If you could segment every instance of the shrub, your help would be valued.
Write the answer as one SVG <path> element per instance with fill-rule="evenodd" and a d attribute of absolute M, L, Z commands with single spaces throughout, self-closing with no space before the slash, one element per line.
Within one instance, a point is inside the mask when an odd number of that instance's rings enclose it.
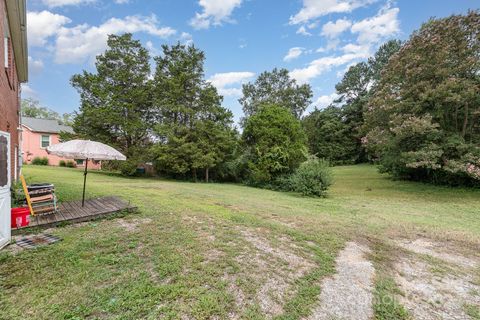
<path fill-rule="evenodd" d="M 480 21 L 480 11 L 468 11 L 467 15 L 453 15 L 447 18 L 431 20 L 414 33 L 401 49 L 388 60 L 368 102 L 368 107 L 364 109 L 364 124 L 361 131 L 367 134 L 361 139 L 371 156 L 379 160 L 382 170 L 391 174 L 396 178 L 442 184 L 471 186 L 480 185 L 480 129 L 478 116 L 480 112 L 479 70 L 480 58 L 480 42 L 478 36 Z"/>
<path fill-rule="evenodd" d="M 301 124 L 292 114 L 287 108 L 276 105 L 263 105 L 255 113 L 246 119 L 242 139 L 247 159 L 247 182 L 252 185 L 259 186 L 272 184 L 278 177 L 292 173 L 305 160 L 307 151 L 306 144 L 306 136 Z"/>
<path fill-rule="evenodd" d="M 49 161 L 47 157 L 36 157 L 32 160 L 32 164 L 35 165 L 48 165 Z"/>
<path fill-rule="evenodd" d="M 300 165 L 300 166 L 290 178 L 290 183 L 286 185 L 294 191 L 307 196 L 313 196 L 322 197 L 326 195 L 326 191 L 331 185 L 333 181 L 332 177 L 332 173 L 328 162 L 324 160 L 315 158 L 310 158 L 310 159 Z"/>
<path fill-rule="evenodd" d="M 66 163 L 65 160 L 60 160 L 59 162 L 59 166 L 62 167 L 66 167 Z"/>
<path fill-rule="evenodd" d="M 122 161 L 120 165 L 120 170 L 123 176 L 136 176 L 137 174 L 137 170 L 138 162 L 135 160 L 129 160 L 125 161 Z"/>
<path fill-rule="evenodd" d="M 70 168 L 74 168 L 76 167 L 76 163 L 75 162 L 70 160 L 71 161 L 67 161 L 65 164 L 66 167 Z"/>
<path fill-rule="evenodd" d="M 11 208 L 16 207 L 22 205 L 25 199 L 22 184 L 20 180 L 16 180 L 18 181 L 12 181 L 11 188 L 10 186 L 11 196 Z"/>

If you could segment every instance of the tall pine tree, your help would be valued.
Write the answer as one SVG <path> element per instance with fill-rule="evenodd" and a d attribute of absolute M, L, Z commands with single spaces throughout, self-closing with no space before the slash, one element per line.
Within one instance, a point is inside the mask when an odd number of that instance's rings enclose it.
<path fill-rule="evenodd" d="M 144 154 L 144 150 L 149 144 L 149 134 L 155 120 L 155 111 L 153 107 L 151 96 L 151 81 L 149 80 L 150 68 L 148 51 L 143 47 L 139 41 L 133 39 L 131 34 L 118 35 L 110 35 L 107 43 L 109 48 L 101 55 L 97 56 L 96 65 L 96 74 L 85 71 L 72 77 L 71 82 L 80 94 L 81 102 L 80 110 L 75 117 L 73 125 L 75 131 L 83 137 L 102 142 L 114 146 L 119 149 L 129 158 L 137 158 Z"/>
<path fill-rule="evenodd" d="M 227 156 L 231 154 L 235 143 L 235 132 L 233 128 L 233 116 L 231 112 L 221 106 L 222 98 L 214 87 L 204 79 L 204 71 L 203 66 L 205 58 L 204 53 L 193 46 L 187 46 L 179 44 L 172 46 L 163 46 L 163 55 L 155 58 L 157 65 L 154 80 L 154 99 L 160 119 L 160 123 L 156 128 L 158 142 L 153 148 L 157 166 L 159 170 L 175 175 L 190 176 L 196 181 L 198 171 L 202 169 L 206 181 L 208 181 L 210 170 L 225 160 Z"/>

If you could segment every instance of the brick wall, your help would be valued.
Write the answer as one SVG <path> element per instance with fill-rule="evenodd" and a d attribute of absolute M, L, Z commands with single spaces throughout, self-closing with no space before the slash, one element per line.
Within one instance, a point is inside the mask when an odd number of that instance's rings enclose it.
<path fill-rule="evenodd" d="M 11 42 L 8 47 L 10 54 L 10 68 L 5 68 L 5 58 L 4 39 L 3 39 L 5 32 L 4 28 L 5 14 L 5 0 L 0 0 L 0 34 L 1 38 L 0 45 L 0 131 L 9 132 L 11 140 L 11 164 L 12 182 L 15 175 L 15 167 L 18 161 L 18 160 L 15 156 L 15 147 L 20 151 L 19 134 L 17 129 L 19 125 L 19 87 L 18 78 L 13 57 L 13 52 Z"/>

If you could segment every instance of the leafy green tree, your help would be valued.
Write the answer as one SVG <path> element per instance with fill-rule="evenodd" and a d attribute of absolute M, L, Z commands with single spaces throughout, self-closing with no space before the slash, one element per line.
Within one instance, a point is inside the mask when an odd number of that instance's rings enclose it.
<path fill-rule="evenodd" d="M 365 62 L 361 62 L 357 64 L 350 67 L 344 75 L 341 81 L 334 87 L 339 95 L 338 101 L 348 104 L 351 104 L 357 101 L 361 100 L 368 94 L 372 79 L 372 72 L 370 68 L 370 65 Z"/>
<path fill-rule="evenodd" d="M 367 158 L 365 150 L 360 140 L 364 135 L 362 129 L 364 122 L 364 110 L 371 96 L 374 91 L 383 68 L 389 60 L 400 48 L 401 42 L 397 40 L 391 40 L 380 46 L 375 55 L 366 62 L 361 62 L 350 67 L 336 86 L 336 91 L 339 96 L 334 104 L 338 110 L 330 108 L 324 113 L 319 111 L 305 119 L 304 123 L 307 127 L 310 151 L 321 157 L 325 157 L 333 162 L 365 162 Z"/>
<path fill-rule="evenodd" d="M 288 70 L 275 68 L 270 72 L 266 71 L 260 74 L 254 83 L 247 83 L 242 86 L 243 97 L 239 99 L 239 103 L 243 106 L 243 110 L 246 118 L 256 113 L 262 105 L 269 104 L 274 104 L 286 108 L 299 120 L 307 107 L 311 104 L 312 90 L 309 84 L 298 85 L 295 79 L 291 78 Z"/>
<path fill-rule="evenodd" d="M 382 72 L 385 67 L 389 62 L 390 58 L 396 54 L 401 48 L 403 43 L 399 40 L 390 40 L 379 47 L 374 56 L 368 59 L 368 63 L 370 71 L 370 75 L 372 80 L 372 88 L 375 88 L 376 84 L 377 84 L 381 77 Z"/>
<path fill-rule="evenodd" d="M 364 110 L 372 94 L 375 90 L 382 71 L 389 60 L 401 47 L 401 42 L 397 40 L 391 40 L 380 46 L 374 56 L 368 59 L 368 62 L 361 62 L 349 68 L 341 80 L 335 87 L 339 96 L 336 102 L 341 105 L 343 122 L 349 127 L 347 135 L 349 139 L 355 141 L 356 146 L 350 154 L 345 154 L 345 160 L 360 162 L 366 161 L 366 154 L 361 142 L 361 139 L 364 134 L 362 128 L 364 121 Z"/>
<path fill-rule="evenodd" d="M 154 99 L 160 121 L 155 130 L 159 140 L 154 147 L 153 150 L 159 170 L 172 174 L 187 176 L 190 173 L 195 181 L 199 169 L 204 170 L 204 178 L 208 182 L 211 169 L 226 160 L 233 151 L 236 135 L 233 125 L 233 116 L 231 112 L 221 106 L 223 99 L 212 85 L 204 79 L 204 73 L 203 66 L 205 58 L 204 53 L 193 46 L 186 46 L 179 44 L 172 46 L 163 46 L 163 55 L 155 58 L 157 65 L 154 80 Z"/>
<path fill-rule="evenodd" d="M 85 71 L 72 77 L 71 82 L 80 94 L 81 104 L 79 111 L 75 116 L 73 126 L 75 131 L 83 137 L 102 142 L 114 146 L 122 151 L 132 162 L 145 156 L 145 149 L 150 145 L 151 129 L 156 120 L 156 114 L 152 102 L 149 56 L 148 51 L 141 45 L 140 41 L 133 39 L 131 34 L 118 35 L 110 35 L 108 39 L 108 49 L 96 58 L 96 74 Z"/>
<path fill-rule="evenodd" d="M 449 183 L 472 183 L 480 180 L 480 58 L 480 11 L 471 11 L 466 15 L 455 15 L 442 19 L 433 19 L 424 24 L 421 29 L 413 33 L 401 50 L 391 58 L 381 74 L 380 80 L 367 108 L 365 128 L 367 133 L 364 141 L 371 154 L 379 158 L 384 170 L 402 178 Z"/>
<path fill-rule="evenodd" d="M 21 115 L 27 117 L 43 119 L 53 119 L 59 121 L 59 123 L 66 125 L 72 125 L 72 113 L 65 113 L 61 116 L 59 113 L 48 108 L 40 105 L 39 101 L 32 98 L 21 99 Z"/>
<path fill-rule="evenodd" d="M 251 183 L 260 185 L 274 182 L 275 179 L 283 175 L 290 174 L 306 159 L 307 150 L 306 145 L 306 137 L 300 122 L 293 116 L 289 110 L 282 106 L 272 105 L 266 105 L 259 107 L 256 113 L 246 119 L 242 139 L 245 149 L 249 173 L 247 177 Z"/>
<path fill-rule="evenodd" d="M 352 137 L 349 125 L 344 122 L 342 109 L 334 106 L 330 106 L 322 110 L 316 109 L 311 113 L 302 119 L 303 126 L 307 135 L 310 153 L 320 158 L 326 159 L 333 163 L 351 163 L 356 160 L 355 155 L 357 148 L 356 142 Z"/>

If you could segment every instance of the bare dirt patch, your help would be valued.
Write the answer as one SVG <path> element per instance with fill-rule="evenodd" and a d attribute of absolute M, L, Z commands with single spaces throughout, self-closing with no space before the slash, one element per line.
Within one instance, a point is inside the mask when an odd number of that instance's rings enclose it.
<path fill-rule="evenodd" d="M 336 267 L 337 273 L 332 277 L 324 280 L 321 287 L 320 303 L 314 310 L 309 319 L 316 320 L 344 319 L 367 320 L 373 317 L 372 301 L 373 299 L 373 283 L 375 270 L 371 262 L 365 259 L 370 250 L 366 247 L 354 242 L 349 242 L 336 259 Z"/>
<path fill-rule="evenodd" d="M 248 278 L 252 280 L 253 284 L 256 288 L 254 293 L 248 293 L 243 291 L 241 287 L 237 285 L 236 280 L 245 279 L 245 274 L 228 275 L 229 290 L 234 297 L 239 314 L 232 314 L 228 317 L 234 319 L 242 317 L 241 312 L 249 306 L 257 304 L 267 319 L 270 319 L 283 313 L 283 306 L 288 298 L 293 292 L 292 286 L 294 285 L 295 280 L 306 274 L 315 267 L 315 264 L 310 258 L 307 252 L 300 247 L 294 244 L 292 239 L 285 237 L 268 237 L 264 236 L 267 231 L 263 229 L 255 229 L 237 228 L 247 244 L 245 251 L 241 255 L 237 256 L 236 260 L 248 274 Z"/>
<path fill-rule="evenodd" d="M 480 257 L 472 255 L 466 257 L 457 253 L 454 248 L 451 248 L 451 246 L 445 243 L 437 242 L 427 238 L 420 238 L 413 240 L 399 240 L 395 241 L 395 244 L 409 251 L 419 254 L 425 254 L 444 261 L 456 265 L 466 268 L 475 268 L 480 265 Z"/>
<path fill-rule="evenodd" d="M 293 276 L 298 277 L 304 274 L 314 266 L 314 264 L 304 256 L 299 255 L 301 249 L 293 243 L 285 236 L 278 238 L 279 246 L 273 246 L 269 240 L 259 235 L 247 230 L 243 230 L 242 234 L 247 242 L 257 249 L 257 251 L 265 255 L 269 255 L 286 264 L 287 269 L 294 272 Z"/>
<path fill-rule="evenodd" d="M 395 278 L 397 283 L 404 294 L 403 296 L 399 297 L 400 301 L 415 319 L 433 320 L 442 319 L 469 319 L 464 310 L 464 305 L 480 305 L 480 297 L 474 293 L 479 292 L 480 286 L 474 284 L 472 276 L 462 273 L 432 273 L 430 265 L 426 262 L 416 259 L 410 259 L 403 257 L 394 265 L 397 272 Z"/>
<path fill-rule="evenodd" d="M 144 224 L 148 224 L 152 222 L 152 219 L 148 218 L 144 218 L 138 219 L 137 218 L 133 219 L 126 219 L 120 218 L 115 220 L 115 223 L 121 227 L 126 231 L 129 232 L 133 232 L 137 230 L 139 226 L 143 225 Z"/>

